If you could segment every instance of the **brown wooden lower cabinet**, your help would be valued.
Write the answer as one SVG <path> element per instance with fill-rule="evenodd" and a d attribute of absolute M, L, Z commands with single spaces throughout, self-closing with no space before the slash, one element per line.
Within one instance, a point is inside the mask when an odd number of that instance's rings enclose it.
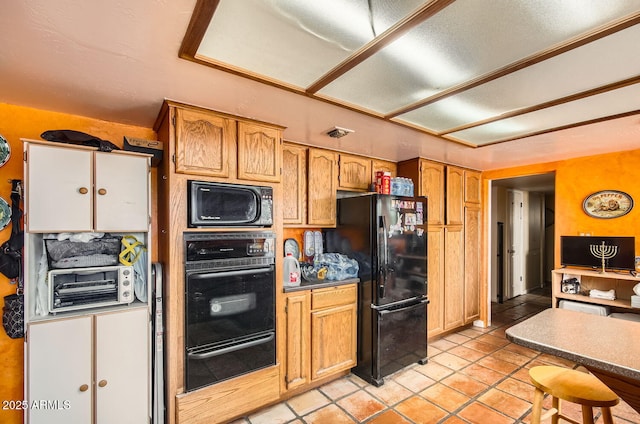
<path fill-rule="evenodd" d="M 286 364 L 285 389 L 290 390 L 351 368 L 356 365 L 357 309 L 356 296 L 358 287 L 354 284 L 320 289 L 292 292 L 285 294 L 286 316 Z"/>

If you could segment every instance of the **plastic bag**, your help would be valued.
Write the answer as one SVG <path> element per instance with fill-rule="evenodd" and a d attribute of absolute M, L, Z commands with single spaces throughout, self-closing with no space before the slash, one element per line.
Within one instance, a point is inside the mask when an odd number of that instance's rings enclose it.
<path fill-rule="evenodd" d="M 359 268 L 357 261 L 339 253 L 325 253 L 315 255 L 314 260 L 314 268 L 318 274 L 321 269 L 326 269 L 325 279 L 335 281 L 348 279 L 357 277 Z"/>

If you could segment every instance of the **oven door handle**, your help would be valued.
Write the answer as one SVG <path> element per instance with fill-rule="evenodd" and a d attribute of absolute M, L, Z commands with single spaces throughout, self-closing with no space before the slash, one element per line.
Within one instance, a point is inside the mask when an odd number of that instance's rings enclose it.
<path fill-rule="evenodd" d="M 200 279 L 217 278 L 221 278 L 230 276 L 251 275 L 249 274 L 266 273 L 273 272 L 273 267 L 267 268 L 261 268 L 247 269 L 232 271 L 215 272 L 207 273 L 202 273 L 192 274 L 188 277 L 191 279 Z"/>
<path fill-rule="evenodd" d="M 244 349 L 255 346 L 272 341 L 274 338 L 274 333 L 270 333 L 270 334 L 264 337 L 246 342 L 241 344 L 220 349 L 214 349 L 210 351 L 201 353 L 196 353 L 188 352 L 187 354 L 189 358 L 201 360 L 225 354 L 239 350 Z"/>

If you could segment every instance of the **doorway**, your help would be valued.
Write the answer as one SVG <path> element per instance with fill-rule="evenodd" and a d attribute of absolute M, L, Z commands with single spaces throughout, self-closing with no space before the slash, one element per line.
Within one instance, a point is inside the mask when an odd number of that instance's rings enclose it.
<path fill-rule="evenodd" d="M 550 285 L 554 254 L 554 239 L 553 214 L 555 199 L 555 173 L 541 174 L 494 180 L 490 181 L 490 225 L 489 250 L 491 254 L 489 266 L 490 302 L 506 301 L 513 298 Z"/>

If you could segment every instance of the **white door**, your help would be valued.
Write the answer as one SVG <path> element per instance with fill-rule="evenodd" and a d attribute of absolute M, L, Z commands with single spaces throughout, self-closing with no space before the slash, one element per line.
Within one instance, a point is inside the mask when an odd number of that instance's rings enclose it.
<path fill-rule="evenodd" d="M 509 271 L 507 275 L 509 283 L 507 286 L 507 298 L 511 298 L 525 293 L 524 285 L 523 264 L 523 241 L 524 237 L 523 194 L 521 191 L 513 190 L 509 190 L 509 218 L 508 257 Z"/>
<path fill-rule="evenodd" d="M 93 151 L 35 144 L 27 144 L 27 168 L 25 208 L 28 212 L 26 221 L 27 231 L 40 232 L 92 231 L 93 226 L 92 208 L 93 204 L 92 165 Z"/>
<path fill-rule="evenodd" d="M 25 384 L 29 406 L 26 411 L 28 418 L 25 422 L 32 424 L 50 424 L 91 423 L 93 399 L 92 370 L 92 316 L 28 324 L 27 365 Z"/>
<path fill-rule="evenodd" d="M 96 394 L 96 424 L 136 424 L 149 422 L 150 412 L 150 404 L 149 343 L 150 339 L 149 314 L 145 307 L 125 311 L 96 315 L 96 366 L 95 370 Z"/>
<path fill-rule="evenodd" d="M 148 203 L 149 199 L 149 158 L 124 154 L 95 152 L 95 190 L 96 216 L 95 227 L 97 231 L 148 231 L 149 221 Z"/>

